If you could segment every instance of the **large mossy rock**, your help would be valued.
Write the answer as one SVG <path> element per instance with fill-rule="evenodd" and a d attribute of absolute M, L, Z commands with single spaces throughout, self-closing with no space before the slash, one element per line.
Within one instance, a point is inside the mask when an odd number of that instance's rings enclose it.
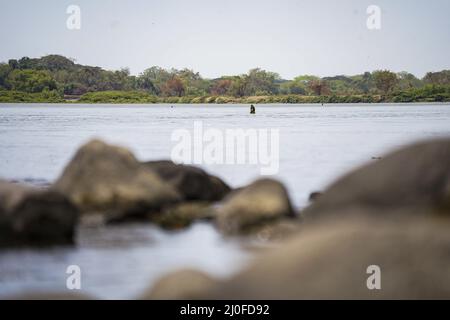
<path fill-rule="evenodd" d="M 325 223 L 310 225 L 297 235 L 256 259 L 246 270 L 204 294 L 201 298 L 208 299 L 431 299 L 450 299 L 450 219 L 425 219 L 418 221 L 407 219 L 403 221 L 387 222 L 380 219 L 369 219 L 349 220 L 329 220 Z M 381 290 L 369 290 L 367 283 L 374 284 L 373 276 L 375 271 L 367 267 L 377 265 L 381 272 Z"/>
<path fill-rule="evenodd" d="M 164 181 L 155 173 L 141 165 L 129 150 L 120 147 L 109 145 L 101 141 L 93 140 L 80 148 L 65 169 L 61 177 L 56 181 L 54 188 L 64 193 L 84 212 L 100 212 L 113 219 L 132 217 L 139 218 L 153 212 L 159 211 L 166 206 L 179 202 L 182 198 L 172 186 Z"/>
<path fill-rule="evenodd" d="M 188 165 L 176 164 L 171 161 L 163 160 L 161 161 L 152 161 L 143 163 L 143 165 L 158 174 L 160 178 L 169 183 L 181 194 L 186 201 L 218 201 L 224 198 L 230 191 L 230 187 L 218 177 L 210 175 L 200 168 Z"/>
<path fill-rule="evenodd" d="M 0 247 L 17 246 L 38 246 L 72 244 L 74 241 L 74 235 L 79 213 L 77 209 L 68 198 L 56 191 L 44 189 L 40 189 L 28 187 L 4 181 L 0 181 Z"/>
<path fill-rule="evenodd" d="M 401 149 L 385 156 L 380 160 L 357 169 L 339 179 L 329 187 L 308 207 L 303 212 L 304 218 L 327 217 L 345 214 L 363 214 L 385 216 L 391 213 L 402 213 L 409 215 L 416 213 L 421 214 L 439 213 L 450 214 L 450 139 L 440 139 L 436 140 L 418 143 Z"/>
<path fill-rule="evenodd" d="M 217 209 L 216 219 L 219 229 L 226 234 L 246 234 L 267 224 L 276 222 L 284 218 L 290 218 L 295 216 L 286 188 L 278 181 L 271 179 L 260 179 L 245 187 L 235 191 L 230 194 Z"/>

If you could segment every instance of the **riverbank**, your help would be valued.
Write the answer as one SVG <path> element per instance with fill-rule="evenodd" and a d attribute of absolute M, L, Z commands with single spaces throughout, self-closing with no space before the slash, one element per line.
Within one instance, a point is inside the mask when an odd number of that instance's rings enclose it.
<path fill-rule="evenodd" d="M 267 104 L 280 103 L 284 104 L 339 103 L 402 103 L 425 102 L 450 102 L 450 87 L 442 86 L 434 86 L 416 89 L 412 89 L 394 92 L 384 95 L 375 94 L 371 95 L 329 95 L 325 96 L 297 95 L 292 94 L 286 95 L 266 95 L 241 97 L 225 96 L 202 96 L 160 97 L 153 95 L 143 91 L 110 91 L 90 92 L 80 96 L 65 96 L 60 94 L 56 91 L 46 91 L 38 93 L 29 93 L 17 91 L 0 91 L 0 103 L 83 103 L 90 104 L 101 103 L 124 104 L 150 104 L 163 103 L 176 104 L 180 103 L 185 104 Z"/>

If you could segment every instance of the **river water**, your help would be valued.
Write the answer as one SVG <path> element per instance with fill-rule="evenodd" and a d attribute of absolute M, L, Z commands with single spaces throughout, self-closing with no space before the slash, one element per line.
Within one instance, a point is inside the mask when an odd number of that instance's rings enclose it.
<path fill-rule="evenodd" d="M 170 139 L 177 129 L 185 129 L 194 135 L 195 123 L 202 126 L 203 130 L 213 129 L 225 134 L 227 130 L 240 129 L 248 130 L 271 129 L 279 133 L 279 152 L 273 153 L 278 169 L 274 177 L 284 182 L 296 207 L 306 206 L 309 193 L 322 189 L 337 177 L 356 166 L 373 161 L 389 150 L 413 141 L 450 135 L 450 104 L 325 105 L 271 105 L 257 106 L 256 115 L 250 115 L 248 106 L 229 105 L 135 105 L 0 104 L 0 178 L 23 181 L 37 185 L 50 183 L 56 179 L 79 146 L 95 137 L 130 148 L 139 160 L 169 159 L 177 142 Z M 110 228 L 81 230 L 77 248 L 58 248 L 47 250 L 0 251 L 0 296 L 34 290 L 65 291 L 65 268 L 70 264 L 78 264 L 82 270 L 82 291 L 103 298 L 132 298 L 166 272 L 183 267 L 199 268 L 219 277 L 226 277 L 243 267 L 250 257 L 237 243 L 223 239 L 210 225 L 198 224 L 187 230 L 175 233 L 167 233 L 149 225 L 135 225 Z M 203 168 L 221 177 L 233 187 L 242 186 L 260 177 L 262 164 L 214 164 L 202 163 Z"/>

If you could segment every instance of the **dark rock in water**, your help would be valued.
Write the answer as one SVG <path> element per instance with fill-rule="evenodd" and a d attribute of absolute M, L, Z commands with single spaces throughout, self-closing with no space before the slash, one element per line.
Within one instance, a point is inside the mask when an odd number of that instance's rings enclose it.
<path fill-rule="evenodd" d="M 314 192 L 310 193 L 309 197 L 309 201 L 312 202 L 317 200 L 322 194 L 322 192 Z"/>
<path fill-rule="evenodd" d="M 440 213 L 450 214 L 450 139 L 441 139 L 416 144 L 406 147 L 385 156 L 380 160 L 367 165 L 352 172 L 339 179 L 324 191 L 323 195 L 306 208 L 302 213 L 305 218 L 326 217 L 348 213 L 381 215 L 385 216 L 391 213 L 419 214 Z"/>
<path fill-rule="evenodd" d="M 280 182 L 270 179 L 261 179 L 254 182 L 248 186 L 230 194 L 227 198 L 224 199 L 223 203 L 217 210 L 217 215 L 216 219 L 219 229 L 226 234 L 245 234 L 263 225 L 274 222 L 287 217 L 296 217 L 293 209 L 286 189 Z"/>
<path fill-rule="evenodd" d="M 284 242 L 255 260 L 247 269 L 228 281 L 221 283 L 199 298 L 205 299 L 363 299 L 450 299 L 450 293 L 450 219 L 439 219 L 435 221 L 413 221 L 409 218 L 397 223 L 365 218 L 367 220 L 327 220 L 328 223 L 310 225 L 296 236 Z M 380 282 L 381 290 L 373 289 L 377 270 L 368 267 L 377 265 L 380 269 Z"/>
<path fill-rule="evenodd" d="M 165 209 L 159 214 L 154 215 L 151 219 L 152 222 L 159 225 L 161 227 L 167 229 L 178 229 L 187 227 L 194 222 L 203 220 L 204 221 L 208 221 L 213 220 L 215 216 L 215 212 L 211 206 L 209 202 L 194 202 L 183 202 L 167 208 Z"/>
<path fill-rule="evenodd" d="M 115 220 L 125 220 L 129 218 L 141 218 L 154 211 L 159 211 L 166 206 L 179 202 L 182 198 L 172 186 L 161 179 L 157 174 L 141 165 L 129 150 L 116 146 L 112 146 L 97 140 L 93 140 L 80 148 L 65 169 L 61 177 L 56 181 L 54 188 L 64 193 L 85 213 L 91 213 L 100 212 Z"/>
<path fill-rule="evenodd" d="M 63 244 L 69 244 L 73 243 L 76 224 L 78 220 L 78 209 L 71 203 L 67 197 L 56 191 L 27 187 L 10 182 L 0 181 L 0 246 L 37 246 Z"/>
<path fill-rule="evenodd" d="M 177 164 L 176 164 L 171 161 L 162 160 L 164 161 L 152 161 L 144 163 L 144 166 L 150 169 L 159 175 L 160 178 L 168 182 L 188 201 L 196 200 L 205 201 L 219 201 L 230 192 L 230 187 L 219 178 L 215 176 L 210 175 L 203 170 L 194 166 Z"/>
<path fill-rule="evenodd" d="M 141 296 L 140 299 L 147 300 L 176 300 L 197 299 L 203 296 L 216 285 L 217 281 L 212 278 L 203 272 L 187 269 L 168 274 L 157 281 L 155 285 Z"/>

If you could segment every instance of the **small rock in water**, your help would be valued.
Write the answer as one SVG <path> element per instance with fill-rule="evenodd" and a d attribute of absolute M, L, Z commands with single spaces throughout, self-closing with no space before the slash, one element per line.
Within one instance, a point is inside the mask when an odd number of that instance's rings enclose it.
<path fill-rule="evenodd" d="M 309 201 L 312 202 L 317 200 L 322 194 L 322 192 L 319 192 L 318 191 L 310 193 L 309 197 Z"/>
<path fill-rule="evenodd" d="M 225 199 L 222 204 L 217 210 L 217 215 L 216 219 L 219 229 L 226 234 L 245 234 L 263 225 L 275 222 L 283 218 L 292 218 L 296 216 L 292 206 L 286 189 L 280 182 L 270 179 L 261 179 L 254 182 L 248 186 L 232 193 Z"/>
<path fill-rule="evenodd" d="M 183 202 L 167 208 L 162 211 L 161 213 L 157 214 L 150 218 L 152 222 L 166 229 L 178 229 L 187 227 L 194 222 L 202 220 L 213 220 L 215 216 L 215 212 L 211 206 L 208 202 L 193 201 L 189 202 Z"/>

